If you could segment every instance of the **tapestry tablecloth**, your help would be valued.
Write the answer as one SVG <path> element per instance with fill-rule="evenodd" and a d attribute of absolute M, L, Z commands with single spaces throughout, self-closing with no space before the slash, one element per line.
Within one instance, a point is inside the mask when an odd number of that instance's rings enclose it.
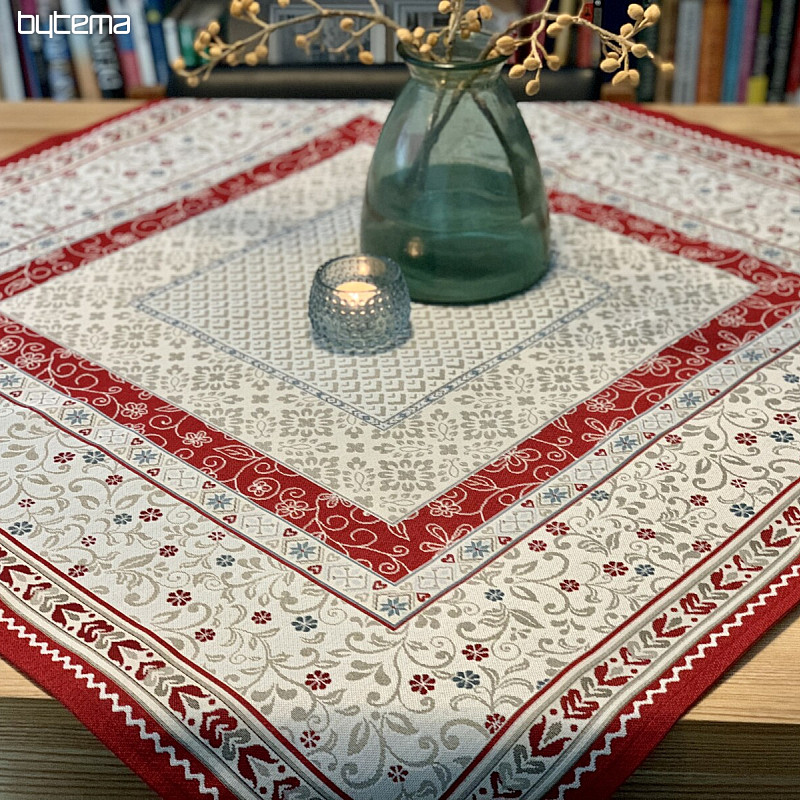
<path fill-rule="evenodd" d="M 617 787 L 696 697 L 764 631 L 800 600 L 800 313 L 800 159 L 619 105 L 524 105 L 550 193 L 553 234 L 552 269 L 538 288 L 483 308 L 414 306 L 414 338 L 393 353 L 357 358 L 332 355 L 311 346 L 305 307 L 313 270 L 329 257 L 356 250 L 361 197 L 369 158 L 388 106 L 381 103 L 181 101 L 161 102 L 8 160 L 0 169 L 0 654 L 38 680 L 165 797 L 396 800 L 403 798 L 601 798 Z"/>

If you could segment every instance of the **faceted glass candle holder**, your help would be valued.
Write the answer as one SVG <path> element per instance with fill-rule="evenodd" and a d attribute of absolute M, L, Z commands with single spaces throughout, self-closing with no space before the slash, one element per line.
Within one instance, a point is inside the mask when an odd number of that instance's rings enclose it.
<path fill-rule="evenodd" d="M 309 301 L 309 317 L 317 342 L 325 348 L 336 352 L 369 353 L 392 348 L 400 344 L 410 336 L 410 302 L 409 293 L 400 268 L 392 260 L 366 255 L 349 255 L 332 259 L 318 269 L 313 281 Z"/>

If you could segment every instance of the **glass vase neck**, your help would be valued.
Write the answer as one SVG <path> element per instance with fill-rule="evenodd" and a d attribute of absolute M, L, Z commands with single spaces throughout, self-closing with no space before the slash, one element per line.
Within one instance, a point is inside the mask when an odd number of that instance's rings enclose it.
<path fill-rule="evenodd" d="M 505 56 L 479 60 L 480 55 L 485 48 L 490 35 L 483 33 L 478 33 L 466 40 L 457 37 L 452 49 L 451 60 L 427 60 L 414 53 L 401 43 L 398 46 L 398 51 L 408 67 L 411 77 L 420 83 L 445 88 L 461 88 L 470 87 L 479 88 L 494 84 L 502 73 L 503 64 L 508 60 Z M 438 59 L 444 59 L 445 49 L 441 40 L 434 51 Z"/>

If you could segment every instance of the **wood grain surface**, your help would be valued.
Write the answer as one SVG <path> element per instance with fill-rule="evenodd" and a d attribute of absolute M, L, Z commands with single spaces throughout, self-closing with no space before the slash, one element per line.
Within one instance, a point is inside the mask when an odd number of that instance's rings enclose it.
<path fill-rule="evenodd" d="M 782 620 L 677 723 L 662 742 L 615 794 L 615 800 L 774 800 L 800 800 L 800 609 Z M 0 659 L 0 800 L 151 800 L 157 796 L 58 703 Z M 134 101 L 50 105 L 45 102 L 0 105 L 0 159 L 50 136 L 79 129 L 136 106 Z M 651 106 L 687 120 L 800 153 L 800 107 L 774 106 Z"/>

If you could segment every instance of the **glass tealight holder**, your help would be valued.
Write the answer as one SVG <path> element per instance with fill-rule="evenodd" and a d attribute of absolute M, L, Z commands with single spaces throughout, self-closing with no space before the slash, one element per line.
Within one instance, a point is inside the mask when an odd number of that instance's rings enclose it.
<path fill-rule="evenodd" d="M 335 258 L 322 265 L 315 274 L 309 298 L 309 316 L 316 341 L 320 346 L 335 352 L 367 354 L 393 348 L 407 340 L 410 335 L 410 296 L 402 273 L 395 261 L 368 255 L 348 255 Z"/>

